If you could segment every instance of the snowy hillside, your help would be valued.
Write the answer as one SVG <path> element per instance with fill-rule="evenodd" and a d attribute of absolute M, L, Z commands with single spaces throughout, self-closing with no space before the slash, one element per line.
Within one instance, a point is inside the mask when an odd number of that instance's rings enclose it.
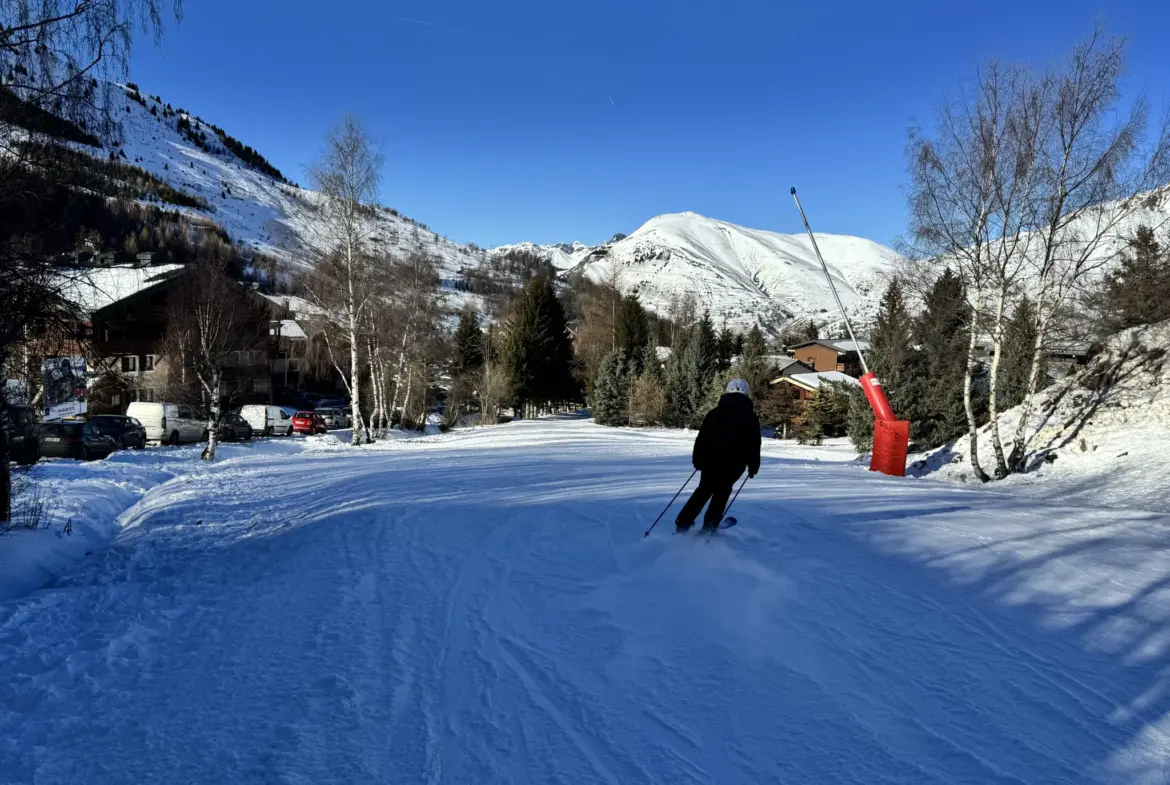
<path fill-rule="evenodd" d="M 694 293 L 701 308 L 709 309 L 717 324 L 725 320 L 734 327 L 744 328 L 756 322 L 774 331 L 793 318 L 810 317 L 820 322 L 837 322 L 836 307 L 807 235 L 787 235 L 751 229 L 688 212 L 655 217 L 626 238 L 592 248 L 577 245 L 570 254 L 561 246 L 530 246 L 526 249 L 542 255 L 561 270 L 582 272 L 595 281 L 607 279 L 616 267 L 624 291 L 637 290 L 644 305 L 665 315 L 673 298 Z M 864 318 L 874 310 L 887 273 L 891 273 L 900 256 L 890 249 L 863 238 L 818 233 L 817 240 L 834 277 L 838 292 L 847 308 Z"/>
<path fill-rule="evenodd" d="M 225 140 L 210 124 L 178 108 L 168 110 L 166 100 L 125 86 L 125 111 L 120 114 L 122 144 L 108 143 L 106 149 L 88 151 L 97 156 L 109 155 L 110 149 L 123 153 L 126 162 L 143 168 L 175 188 L 205 200 L 210 209 L 183 208 L 184 212 L 205 216 L 222 225 L 236 242 L 276 258 L 295 271 L 307 263 L 306 245 L 318 236 L 320 224 L 313 207 L 318 194 L 290 184 L 248 163 L 231 150 Z M 375 245 L 387 252 L 405 254 L 417 248 L 437 256 L 443 279 L 459 278 L 461 270 L 479 265 L 483 253 L 446 239 L 387 208 L 380 208 L 376 217 Z"/>
<path fill-rule="evenodd" d="M 1170 321 L 1157 325 L 1129 330 L 1112 338 L 1103 352 L 1082 372 L 1057 383 L 1040 394 L 1028 431 L 1031 438 L 1027 473 L 1009 477 L 995 487 L 1011 486 L 1013 491 L 1068 502 L 1170 512 L 1170 455 L 1167 451 L 1170 435 Z M 927 455 L 911 456 L 910 474 L 959 482 L 973 481 L 967 437 Z M 995 469 L 989 428 L 980 431 L 979 448 L 982 466 L 990 473 Z M 1022 412 L 1016 408 L 1004 414 L 1000 432 L 1010 440 Z"/>

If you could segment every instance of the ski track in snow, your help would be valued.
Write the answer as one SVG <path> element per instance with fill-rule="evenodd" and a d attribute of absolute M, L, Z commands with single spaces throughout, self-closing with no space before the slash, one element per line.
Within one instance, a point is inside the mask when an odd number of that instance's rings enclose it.
<path fill-rule="evenodd" d="M 120 538 L 44 590 L 0 605 L 0 783 L 230 782 L 259 783 L 1042 783 L 1170 781 L 1170 561 L 1170 516 L 1067 506 L 927 482 L 883 479 L 825 453 L 766 444 L 764 468 L 735 503 L 741 525 L 710 540 L 671 536 L 671 515 L 645 540 L 641 534 L 687 473 L 691 433 L 605 429 L 568 417 L 371 446 L 255 454 L 155 487 L 124 515 Z"/>

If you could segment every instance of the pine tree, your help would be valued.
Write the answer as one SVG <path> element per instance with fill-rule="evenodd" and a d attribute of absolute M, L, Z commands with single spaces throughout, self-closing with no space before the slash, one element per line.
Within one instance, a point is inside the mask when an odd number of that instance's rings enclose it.
<path fill-rule="evenodd" d="M 626 425 L 629 421 L 629 406 L 631 389 L 634 379 L 630 363 L 624 349 L 617 348 L 605 357 L 593 386 L 592 395 L 589 402 L 594 421 L 601 425 L 614 426 Z"/>
<path fill-rule="evenodd" d="M 484 336 L 482 331 L 479 327 L 478 318 L 474 310 L 469 307 L 461 311 L 459 323 L 452 340 L 451 375 L 456 376 L 477 371 L 483 364 L 484 358 L 483 354 Z"/>
<path fill-rule="evenodd" d="M 735 335 L 729 327 L 724 326 L 719 333 L 716 344 L 716 367 L 719 372 L 724 372 L 730 368 L 735 347 Z"/>
<path fill-rule="evenodd" d="M 556 403 L 579 399 L 579 389 L 573 374 L 573 351 L 563 308 L 556 296 L 550 280 L 542 276 L 533 279 L 516 302 L 511 313 L 504 363 L 512 388 L 512 396 L 517 409 L 522 412 Z"/>
<path fill-rule="evenodd" d="M 901 402 L 907 413 L 898 415 L 911 421 L 911 437 L 921 448 L 928 449 L 953 440 L 968 430 L 963 399 L 970 311 L 962 281 L 948 269 L 940 276 L 926 296 L 924 311 L 915 324 L 914 339 L 922 351 L 914 353 L 907 367 L 906 398 Z M 973 389 L 977 411 L 986 411 L 986 394 L 975 385 Z"/>
<path fill-rule="evenodd" d="M 1128 243 L 1128 251 L 1122 258 L 1118 268 L 1107 276 L 1102 287 L 1103 337 L 1129 328 L 1170 319 L 1170 253 L 1157 241 L 1154 231 L 1147 226 L 1140 226 Z"/>
<path fill-rule="evenodd" d="M 784 435 L 799 413 L 800 405 L 797 389 L 787 383 L 782 382 L 775 385 L 771 385 L 758 401 L 757 409 L 762 427 L 769 427 L 775 430 L 777 437 Z"/>
<path fill-rule="evenodd" d="M 999 411 L 1004 411 L 1022 403 L 1028 388 L 1033 351 L 1037 335 L 1035 305 L 1025 296 L 1017 305 L 1005 327 L 1004 338 L 997 385 L 997 398 Z M 1039 388 L 1044 387 L 1048 377 L 1045 362 L 1040 371 Z"/>
<path fill-rule="evenodd" d="M 767 352 L 767 343 L 762 331 L 758 325 L 753 325 L 744 338 L 742 350 L 738 364 L 738 378 L 742 378 L 748 382 L 753 398 L 758 398 L 765 392 L 769 382 L 768 373 L 769 368 L 765 359 Z"/>
<path fill-rule="evenodd" d="M 912 351 L 912 340 L 913 320 L 906 306 L 901 281 L 895 277 L 891 282 L 883 296 L 870 338 L 871 347 L 869 357 L 871 369 L 881 381 L 888 395 L 897 390 L 901 383 Z"/>
<path fill-rule="evenodd" d="M 631 294 L 622 298 L 615 325 L 615 337 L 616 347 L 624 350 L 628 358 L 640 366 L 644 347 L 650 343 L 650 330 L 647 315 L 636 294 Z"/>
<path fill-rule="evenodd" d="M 717 360 L 717 339 L 712 321 L 709 312 L 705 312 L 696 326 L 696 355 L 700 374 L 706 381 L 715 373 Z"/>
<path fill-rule="evenodd" d="M 802 443 L 820 444 L 824 434 L 835 435 L 844 429 L 849 418 L 850 394 L 850 385 L 844 382 L 830 382 L 819 386 L 805 402 L 802 411 L 796 419 L 797 438 Z"/>
<path fill-rule="evenodd" d="M 705 414 L 705 407 L 711 376 L 708 370 L 715 362 L 712 355 L 704 352 L 704 343 L 701 325 L 697 325 L 691 329 L 682 332 L 667 364 L 666 373 L 667 408 L 666 423 L 676 427 L 695 427 Z"/>

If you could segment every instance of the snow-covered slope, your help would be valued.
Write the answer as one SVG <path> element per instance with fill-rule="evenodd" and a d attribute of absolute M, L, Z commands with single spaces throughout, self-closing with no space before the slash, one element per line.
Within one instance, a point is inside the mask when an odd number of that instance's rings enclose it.
<path fill-rule="evenodd" d="M 638 292 L 644 305 L 666 315 L 672 300 L 693 293 L 701 308 L 709 309 L 714 319 L 741 328 L 757 323 L 774 330 L 796 317 L 814 318 L 822 322 L 837 322 L 836 307 L 807 235 L 788 235 L 751 229 L 687 212 L 654 217 L 628 237 L 592 248 L 577 245 L 570 254 L 561 246 L 530 246 L 526 249 L 544 256 L 560 269 L 583 273 L 597 281 L 610 278 L 616 269 L 622 290 Z M 900 256 L 890 249 L 863 238 L 818 233 L 817 240 L 845 306 L 864 319 L 874 308 L 886 275 L 892 271 Z"/>
<path fill-rule="evenodd" d="M 1011 486 L 1013 491 L 1066 502 L 1170 512 L 1170 355 L 1170 321 L 1126 331 L 1112 338 L 1102 353 L 1081 373 L 1060 381 L 1041 393 L 1028 427 L 1030 442 L 1028 457 L 1029 472 L 1004 479 L 996 487 Z M 911 459 L 910 474 L 960 482 L 973 481 L 969 458 L 969 441 L 965 436 L 953 445 Z M 989 427 L 979 433 L 979 453 L 984 469 L 991 473 L 995 467 Z M 1019 408 L 1004 413 L 1000 433 L 1009 441 L 1021 414 Z"/>
<path fill-rule="evenodd" d="M 157 100 L 152 95 L 126 87 L 121 123 L 122 146 L 92 151 L 96 155 L 108 155 L 110 149 L 123 151 L 127 162 L 145 169 L 175 188 L 207 200 L 210 210 L 184 208 L 184 212 L 203 215 L 222 225 L 236 242 L 279 259 L 295 271 L 307 264 L 306 246 L 319 236 L 320 224 L 313 208 L 318 194 L 282 181 L 250 166 L 225 146 L 223 138 L 207 123 L 186 112 L 165 116 L 166 99 Z M 457 278 L 461 270 L 479 265 L 483 253 L 472 247 L 455 243 L 385 207 L 377 210 L 375 243 L 381 250 L 403 254 L 418 248 L 434 255 L 439 261 L 442 277 Z M 191 124 L 189 134 L 178 130 L 183 117 Z M 201 135 L 207 138 L 204 146 L 192 140 Z"/>
<path fill-rule="evenodd" d="M 114 547 L 97 549 L 43 591 L 0 604 L 0 781 L 7 783 L 477 783 L 920 785 L 967 783 L 1164 783 L 1170 773 L 1169 650 L 1170 519 L 1146 513 L 1040 502 L 973 488 L 876 476 L 818 449 L 767 442 L 761 471 L 736 501 L 741 525 L 710 540 L 671 535 L 669 518 L 647 539 L 641 535 L 688 472 L 692 438 L 680 431 L 613 429 L 557 418 L 350 449 L 331 437 L 264 440 L 251 447 L 227 446 L 223 460 L 202 465 L 193 446 L 146 452 L 186 463 L 186 473 L 152 488 L 118 518 Z M 120 468 L 102 460 L 77 469 L 95 480 Z M 59 525 L 26 535 L 56 539 Z"/>

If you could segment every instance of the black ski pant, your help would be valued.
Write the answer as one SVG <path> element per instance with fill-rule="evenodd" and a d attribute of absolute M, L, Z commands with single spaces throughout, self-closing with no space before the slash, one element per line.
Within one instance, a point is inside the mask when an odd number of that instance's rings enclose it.
<path fill-rule="evenodd" d="M 704 518 L 704 526 L 716 526 L 722 519 L 724 511 L 736 481 L 742 473 L 742 469 L 738 474 L 731 474 L 726 472 L 706 471 L 701 472 L 699 485 L 692 494 L 676 518 L 676 526 L 680 528 L 689 528 L 695 521 L 705 504 L 709 503 Z"/>

